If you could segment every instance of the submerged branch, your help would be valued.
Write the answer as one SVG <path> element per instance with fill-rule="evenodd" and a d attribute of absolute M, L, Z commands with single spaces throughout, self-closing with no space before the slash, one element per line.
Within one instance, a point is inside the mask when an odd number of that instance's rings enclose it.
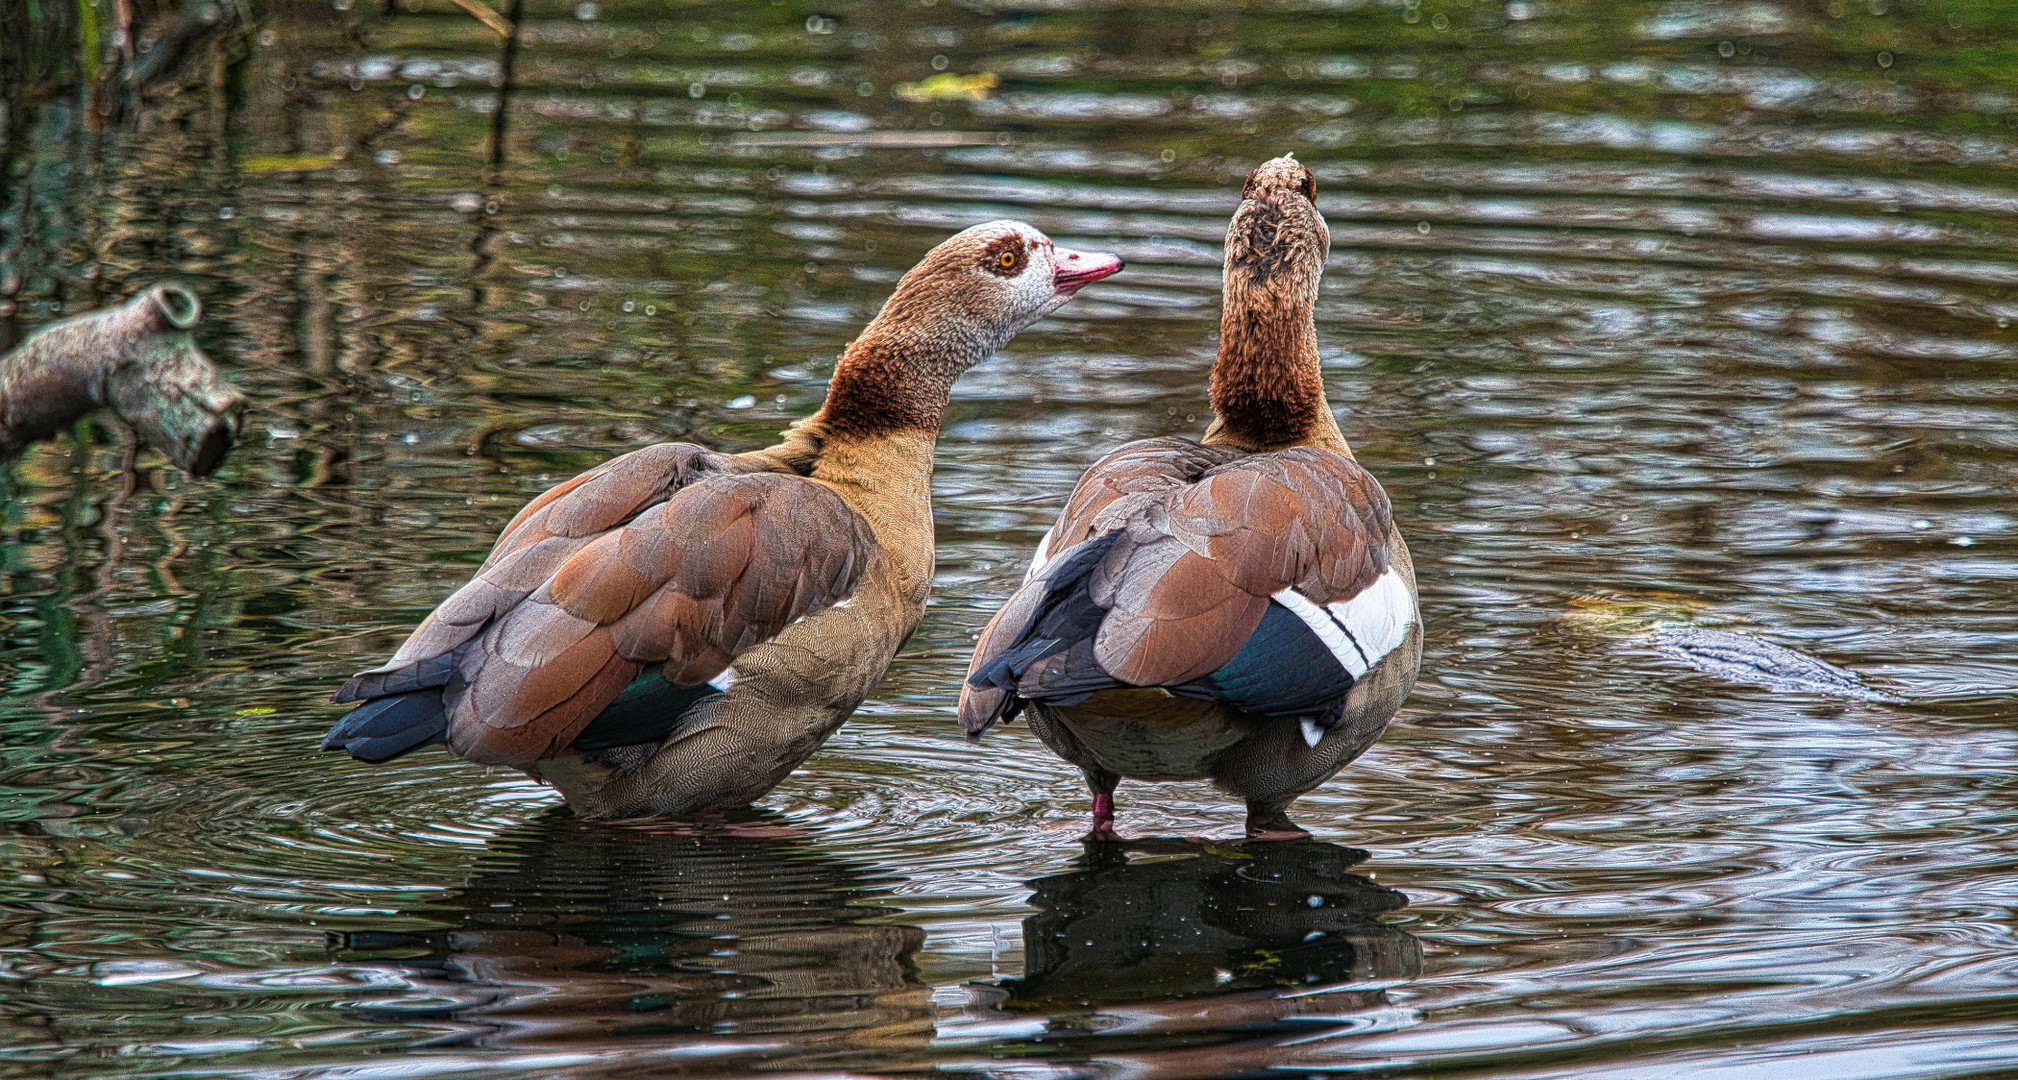
<path fill-rule="evenodd" d="M 171 75 L 204 39 L 213 33 L 226 29 L 235 21 L 235 9 L 215 0 L 202 0 L 187 7 L 162 32 L 150 48 L 131 65 L 126 74 L 126 81 L 132 86 L 145 88 Z"/>

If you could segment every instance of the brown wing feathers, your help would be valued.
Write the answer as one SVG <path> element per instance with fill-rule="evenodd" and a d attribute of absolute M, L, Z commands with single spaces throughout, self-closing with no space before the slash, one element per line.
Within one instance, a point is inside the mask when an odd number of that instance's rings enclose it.
<path fill-rule="evenodd" d="M 830 489 L 795 475 L 745 471 L 739 462 L 690 445 L 672 444 L 639 450 L 547 492 L 515 518 L 478 574 L 424 622 L 389 665 L 356 677 L 338 693 L 341 702 L 401 691 L 426 669 L 444 689 L 451 749 L 473 761 L 521 766 L 562 749 L 649 664 L 663 664 L 669 681 L 691 687 L 718 676 L 740 653 L 774 636 L 788 624 L 851 595 L 873 551 L 874 538 L 865 520 Z M 452 658 L 453 673 L 441 678 L 444 657 Z"/>
<path fill-rule="evenodd" d="M 1108 673 L 1134 686 L 1179 683 L 1207 674 L 1232 658 L 1260 621 L 1268 602 L 1266 595 L 1257 596 L 1236 586 L 1221 566 L 1184 548 L 1181 542 L 1165 534 L 1145 543 L 1135 541 L 1119 566 L 1103 565 L 1091 584 L 1094 603 L 1109 610 L 1095 640 L 1093 656 Z"/>
<path fill-rule="evenodd" d="M 875 544 L 866 522 L 831 490 L 792 475 L 761 473 L 708 478 L 589 543 L 563 563 L 547 582 L 493 625 L 464 667 L 473 689 L 450 712 L 450 748 L 472 761 L 512 764 L 531 762 L 565 747 L 647 664 L 665 664 L 665 676 L 676 685 L 695 686 L 720 674 L 740 653 L 770 638 L 801 617 L 840 601 L 852 592 Z"/>
<path fill-rule="evenodd" d="M 1053 658 L 1018 671 L 1017 692 L 1043 697 L 1046 683 L 1084 689 L 1088 674 L 1064 670 L 1089 659 L 1120 685 L 1172 686 L 1202 677 L 1229 662 L 1254 633 L 1275 593 L 1293 586 L 1320 604 L 1349 599 L 1386 570 L 1391 508 L 1377 482 L 1348 457 L 1305 446 L 1254 456 L 1174 439 L 1157 439 L 1122 447 L 1087 472 L 1055 529 L 1047 569 L 1057 570 L 1072 544 L 1111 534 L 1110 546 L 1083 580 L 1087 597 L 1100 611 L 1089 651 L 1061 639 Z M 1029 649 L 1051 574 L 1040 573 L 1007 602 L 980 639 L 969 675 L 984 672 L 1015 648 Z M 964 689 L 960 716 L 967 731 L 978 732 L 1015 706 L 1007 687 L 985 681 Z"/>
<path fill-rule="evenodd" d="M 1197 481 L 1207 470 L 1240 457 L 1240 451 L 1204 446 L 1180 438 L 1166 437 L 1128 443 L 1104 456 L 1082 478 L 1052 532 L 1051 556 L 1117 526 L 1129 510 Z"/>
<path fill-rule="evenodd" d="M 1187 492 L 1173 517 L 1188 534 L 1205 534 L 1212 561 L 1245 590 L 1267 595 L 1293 585 L 1320 604 L 1347 599 L 1372 583 L 1387 568 L 1386 547 L 1393 520 L 1387 496 L 1371 475 L 1351 460 L 1327 450 L 1301 447 L 1248 458 L 1216 471 Z"/>
<path fill-rule="evenodd" d="M 711 472 L 735 467 L 734 460 L 690 444 L 660 444 L 618 457 L 542 493 L 513 518 L 474 577 L 431 613 L 384 666 L 359 673 L 338 690 L 333 700 L 343 704 L 442 682 L 413 683 L 416 669 L 437 666 L 430 663 L 463 647 L 497 616 L 512 608 L 546 581 L 564 561 L 604 531 L 668 497 L 675 490 Z"/>

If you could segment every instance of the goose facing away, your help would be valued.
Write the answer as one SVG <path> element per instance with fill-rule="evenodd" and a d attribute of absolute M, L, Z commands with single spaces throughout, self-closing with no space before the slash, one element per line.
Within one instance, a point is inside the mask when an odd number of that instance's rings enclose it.
<path fill-rule="evenodd" d="M 729 455 L 686 443 L 659 444 L 624 455 L 546 491 L 515 516 L 476 575 L 430 614 L 388 663 L 356 675 L 334 695 L 338 703 L 358 703 L 329 732 L 322 745 L 376 763 L 437 742 L 472 763 L 514 766 L 554 785 L 581 817 L 629 817 L 737 807 L 762 796 L 818 747 L 863 701 L 922 615 L 935 560 L 930 485 L 936 437 L 954 379 L 1085 286 L 1122 268 L 1115 256 L 1066 250 L 1020 221 L 995 221 L 967 229 L 935 247 L 912 269 L 838 363 L 823 408 L 767 449 Z"/>
<path fill-rule="evenodd" d="M 1286 814 L 1292 800 L 1322 783 L 1375 742 L 1414 684 L 1422 650 L 1413 567 L 1384 489 L 1353 457 L 1324 396 L 1312 311 L 1329 242 L 1311 174 L 1289 156 L 1268 161 L 1250 174 L 1226 237 L 1221 338 L 1209 385 L 1215 418 L 1200 442 L 1164 436 L 1123 445 L 1089 468 L 1035 553 L 1029 574 L 981 634 L 962 693 L 958 720 L 971 738 L 1021 712 L 1047 746 L 1081 769 L 1093 796 L 1094 835 L 1112 835 L 1114 790 L 1119 780 L 1209 779 L 1246 802 L 1249 836 L 1303 835 Z"/>

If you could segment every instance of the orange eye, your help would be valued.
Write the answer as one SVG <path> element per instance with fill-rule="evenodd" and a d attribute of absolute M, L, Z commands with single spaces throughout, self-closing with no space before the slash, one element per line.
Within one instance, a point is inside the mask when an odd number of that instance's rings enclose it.
<path fill-rule="evenodd" d="M 1013 269 L 1017 264 L 1019 259 L 1018 254 L 1012 251 L 1006 251 L 999 257 L 999 265 L 1005 269 Z"/>

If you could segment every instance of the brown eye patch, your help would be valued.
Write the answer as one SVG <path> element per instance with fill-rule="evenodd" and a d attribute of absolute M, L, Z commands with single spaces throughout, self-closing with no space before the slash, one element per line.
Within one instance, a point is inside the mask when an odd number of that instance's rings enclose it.
<path fill-rule="evenodd" d="M 1026 258 L 1025 242 L 1020 235 L 1009 234 L 992 241 L 983 249 L 981 262 L 982 268 L 1003 277 L 1013 277 L 1022 271 Z"/>
<path fill-rule="evenodd" d="M 1300 184 L 1300 189 L 1308 201 L 1314 206 L 1316 199 L 1316 186 L 1314 176 L 1306 169 L 1303 174 Z"/>

